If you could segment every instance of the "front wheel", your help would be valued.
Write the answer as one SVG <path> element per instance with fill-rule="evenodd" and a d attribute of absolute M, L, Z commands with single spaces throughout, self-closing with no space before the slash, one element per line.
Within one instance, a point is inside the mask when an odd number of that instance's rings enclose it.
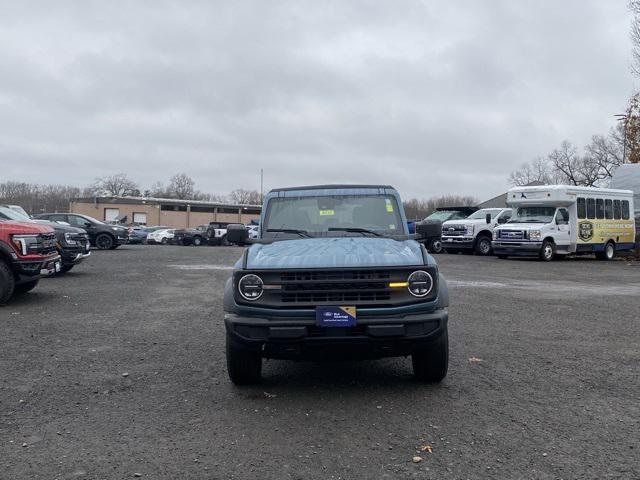
<path fill-rule="evenodd" d="M 227 333 L 226 342 L 226 351 L 227 369 L 230 380 L 236 385 L 246 385 L 258 383 L 261 379 L 262 359 L 259 352 L 247 348 L 240 345 L 230 338 Z"/>
<path fill-rule="evenodd" d="M 427 249 L 430 253 L 440 254 L 443 250 L 441 239 L 437 238 L 429 241 Z"/>
<path fill-rule="evenodd" d="M 166 245 L 168 243 L 168 239 L 165 237 L 166 238 L 162 238 L 161 243 L 162 245 Z"/>
<path fill-rule="evenodd" d="M 202 244 L 202 238 L 198 236 L 195 236 L 193 240 L 193 245 L 196 246 L 201 246 Z"/>
<path fill-rule="evenodd" d="M 13 273 L 8 265 L 5 261 L 0 258 L 0 305 L 5 304 L 12 296 L 14 292 L 15 288 L 15 279 Z"/>
<path fill-rule="evenodd" d="M 412 362 L 414 375 L 417 380 L 432 383 L 437 383 L 441 381 L 446 377 L 448 369 L 448 334 L 446 330 L 440 338 L 417 351 L 412 354 Z"/>
<path fill-rule="evenodd" d="M 478 239 L 476 243 L 475 250 L 476 253 L 483 256 L 487 256 L 492 254 L 491 238 L 484 236 Z"/>
<path fill-rule="evenodd" d="M 603 252 L 597 252 L 596 254 L 596 258 L 600 260 L 610 261 L 614 259 L 616 254 L 615 247 L 615 245 L 611 241 L 606 244 Z"/>
<path fill-rule="evenodd" d="M 112 249 L 115 242 L 112 236 L 108 234 L 99 234 L 96 238 L 95 243 L 97 248 L 101 250 L 105 250 Z"/>
<path fill-rule="evenodd" d="M 28 282 L 17 285 L 15 287 L 14 293 L 17 294 L 23 294 L 28 292 L 35 288 L 38 285 L 39 281 L 39 277 L 38 279 L 32 280 Z"/>
<path fill-rule="evenodd" d="M 555 255 L 555 247 L 553 243 L 549 240 L 545 240 L 542 245 L 539 255 L 540 259 L 543 261 L 549 262 L 553 260 Z"/>

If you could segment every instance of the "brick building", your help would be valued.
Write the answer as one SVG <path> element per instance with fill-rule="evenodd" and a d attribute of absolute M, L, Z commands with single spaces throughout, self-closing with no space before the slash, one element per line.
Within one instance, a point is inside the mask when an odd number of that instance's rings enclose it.
<path fill-rule="evenodd" d="M 88 215 L 102 221 L 108 222 L 117 220 L 129 224 L 134 223 L 147 226 L 162 225 L 173 228 L 191 228 L 214 221 L 249 224 L 253 220 L 258 220 L 260 215 L 261 207 L 257 205 L 241 205 L 225 204 L 203 201 L 137 197 L 90 197 L 71 200 L 69 212 Z"/>

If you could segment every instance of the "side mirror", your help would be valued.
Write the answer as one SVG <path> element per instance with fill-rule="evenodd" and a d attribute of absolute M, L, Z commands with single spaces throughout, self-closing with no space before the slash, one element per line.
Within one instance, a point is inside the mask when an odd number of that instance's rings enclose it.
<path fill-rule="evenodd" d="M 498 225 L 499 224 L 503 224 L 507 222 L 507 218 L 506 217 L 502 217 L 497 220 Z"/>
<path fill-rule="evenodd" d="M 226 237 L 227 241 L 233 244 L 244 245 L 248 243 L 248 232 L 244 224 L 230 224 L 227 226 L 227 230 Z"/>
<path fill-rule="evenodd" d="M 487 213 L 485 219 L 487 224 L 490 224 L 491 222 L 491 218 L 492 218 L 490 213 Z"/>

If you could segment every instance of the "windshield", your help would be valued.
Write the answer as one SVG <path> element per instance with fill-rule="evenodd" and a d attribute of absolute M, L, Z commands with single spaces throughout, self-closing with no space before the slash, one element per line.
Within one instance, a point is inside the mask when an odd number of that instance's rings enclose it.
<path fill-rule="evenodd" d="M 469 219 L 485 219 L 487 214 L 490 213 L 491 215 L 492 221 L 501 211 L 501 209 L 483 209 L 475 212 L 466 218 Z"/>
<path fill-rule="evenodd" d="M 99 224 L 106 225 L 106 223 L 100 221 L 92 217 L 85 215 L 77 215 L 80 217 L 85 219 L 89 222 L 95 224 Z"/>
<path fill-rule="evenodd" d="M 391 195 L 336 195 L 332 196 L 309 196 L 278 198 L 273 198 L 269 201 L 264 221 L 263 232 L 273 229 L 303 230 L 311 234 L 330 231 L 330 229 L 348 229 L 353 228 L 370 230 L 381 234 L 400 235 L 405 233 L 396 199 Z M 339 235 L 340 232 L 331 231 L 332 235 Z"/>
<path fill-rule="evenodd" d="M 556 209 L 555 207 L 521 207 L 516 209 L 514 215 L 508 223 L 551 223 L 553 219 Z"/>
<path fill-rule="evenodd" d="M 13 209 L 4 206 L 0 206 L 0 218 L 18 221 L 30 221 L 30 218 Z"/>
<path fill-rule="evenodd" d="M 436 220 L 445 221 L 451 218 L 455 212 L 445 211 L 437 211 L 430 214 L 430 215 L 425 218 L 425 220 Z"/>

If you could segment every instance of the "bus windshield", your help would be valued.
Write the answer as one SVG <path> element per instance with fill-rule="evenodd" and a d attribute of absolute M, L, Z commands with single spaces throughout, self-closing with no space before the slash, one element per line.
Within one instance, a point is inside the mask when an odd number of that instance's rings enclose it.
<path fill-rule="evenodd" d="M 543 224 L 551 223 L 555 214 L 556 208 L 554 207 L 521 207 L 516 209 L 514 214 L 508 223 L 545 223 Z"/>

